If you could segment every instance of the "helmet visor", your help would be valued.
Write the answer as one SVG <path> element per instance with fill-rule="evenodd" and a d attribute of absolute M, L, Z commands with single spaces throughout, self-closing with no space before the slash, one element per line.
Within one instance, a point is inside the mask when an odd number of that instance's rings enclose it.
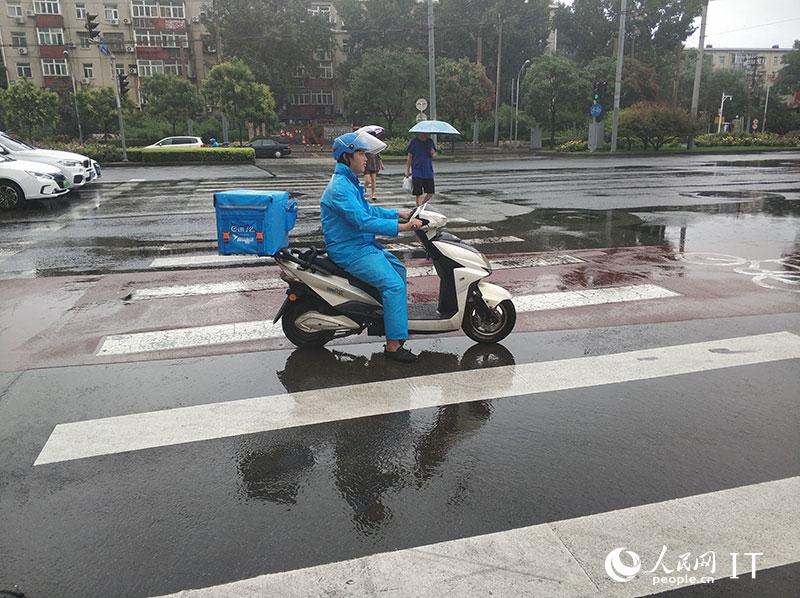
<path fill-rule="evenodd" d="M 354 151 L 364 151 L 372 154 L 376 154 L 386 149 L 387 145 L 376 137 L 365 131 L 359 131 L 357 136 L 353 143 Z"/>

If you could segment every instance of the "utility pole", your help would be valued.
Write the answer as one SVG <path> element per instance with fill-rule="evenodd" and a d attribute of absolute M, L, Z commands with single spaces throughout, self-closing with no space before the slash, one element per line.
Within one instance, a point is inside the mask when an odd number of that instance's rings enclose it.
<path fill-rule="evenodd" d="M 113 86 L 114 90 L 119 126 L 122 151 L 123 157 L 123 161 L 128 162 L 124 129 L 124 123 L 122 111 L 119 86 L 118 81 L 119 79 L 116 68 L 116 59 L 114 54 L 111 54 L 112 75 L 115 81 Z"/>
<path fill-rule="evenodd" d="M 767 116 L 768 103 L 770 94 L 771 86 L 767 86 L 766 96 L 764 109 L 764 113 L 762 121 L 762 133 L 765 132 L 765 128 Z"/>
<path fill-rule="evenodd" d="M 494 141 L 494 145 L 499 146 L 499 112 L 500 90 L 501 62 L 502 38 L 502 20 L 499 16 L 498 56 L 497 54 L 496 85 L 495 112 Z"/>
<path fill-rule="evenodd" d="M 70 55 L 68 51 L 64 49 L 63 53 L 67 60 L 70 73 L 73 93 L 74 106 L 79 137 L 80 144 L 82 145 L 84 141 L 77 97 L 77 90 L 74 72 L 70 59 Z"/>
<path fill-rule="evenodd" d="M 617 148 L 619 121 L 619 115 L 621 92 L 621 84 L 624 55 L 625 25 L 627 6 L 627 0 L 621 0 L 620 19 L 618 38 L 616 74 L 615 79 L 614 109 L 612 121 L 612 138 L 610 152 L 615 152 Z"/>
<path fill-rule="evenodd" d="M 691 108 L 691 115 L 694 119 L 697 116 L 699 104 L 699 96 L 702 74 L 702 70 L 704 57 L 705 39 L 705 35 L 708 11 L 709 0 L 704 0 L 701 22 L 700 32 L 699 45 L 694 81 Z M 691 150 L 694 146 L 694 136 L 690 135 L 687 146 Z"/>
<path fill-rule="evenodd" d="M 732 95 L 726 95 L 723 90 L 719 111 L 718 128 L 717 134 L 720 134 L 721 132 L 723 120 L 723 114 L 724 104 L 726 100 L 732 99 Z"/>
<path fill-rule="evenodd" d="M 428 38 L 429 82 L 429 92 L 430 100 L 429 104 L 431 120 L 437 120 L 436 97 L 435 72 L 435 46 L 434 23 L 434 10 L 433 5 L 434 1 L 438 2 L 438 0 L 428 0 Z"/>

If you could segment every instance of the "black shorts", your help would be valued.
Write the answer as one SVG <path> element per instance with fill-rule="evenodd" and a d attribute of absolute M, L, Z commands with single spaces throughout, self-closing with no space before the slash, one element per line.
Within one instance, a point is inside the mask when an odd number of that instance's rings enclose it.
<path fill-rule="evenodd" d="M 424 178 L 412 177 L 412 195 L 419 196 L 424 192 L 427 194 L 431 194 L 435 193 L 434 178 Z"/>

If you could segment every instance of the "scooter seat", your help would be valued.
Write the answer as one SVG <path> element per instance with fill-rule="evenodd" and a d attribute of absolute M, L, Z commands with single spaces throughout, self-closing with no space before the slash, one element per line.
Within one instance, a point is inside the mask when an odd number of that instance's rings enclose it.
<path fill-rule="evenodd" d="M 345 278 L 354 286 L 362 290 L 380 302 L 382 302 L 382 294 L 380 290 L 362 281 L 349 273 L 340 267 L 327 257 L 317 256 L 313 259 L 313 263 L 322 269 L 331 274 Z"/>

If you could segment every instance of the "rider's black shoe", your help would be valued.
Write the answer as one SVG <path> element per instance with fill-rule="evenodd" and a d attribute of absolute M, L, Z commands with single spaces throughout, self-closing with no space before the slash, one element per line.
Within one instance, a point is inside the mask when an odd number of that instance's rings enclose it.
<path fill-rule="evenodd" d="M 384 350 L 384 355 L 389 359 L 403 363 L 412 363 L 417 362 L 418 356 L 402 346 L 394 351 Z"/>

